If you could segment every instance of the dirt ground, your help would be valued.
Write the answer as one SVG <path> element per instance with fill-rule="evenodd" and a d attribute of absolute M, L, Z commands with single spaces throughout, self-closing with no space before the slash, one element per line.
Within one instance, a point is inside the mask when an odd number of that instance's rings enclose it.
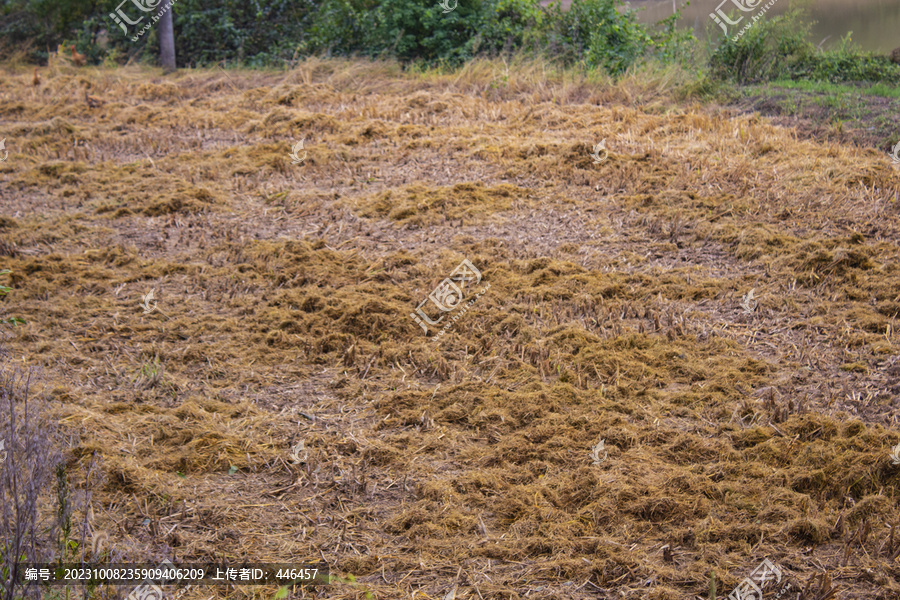
<path fill-rule="evenodd" d="M 900 126 L 900 100 L 857 92 L 848 84 L 839 92 L 813 92 L 770 85 L 749 86 L 737 94 L 732 92 L 727 95 L 733 96 L 727 104 L 744 112 L 773 117 L 772 122 L 795 130 L 800 137 L 829 144 L 834 143 L 879 149 L 889 154 L 898 140 L 896 134 Z"/>
<path fill-rule="evenodd" d="M 69 462 L 74 484 L 95 453 L 99 459 L 87 534 L 90 560 L 205 562 L 327 562 L 344 583 L 292 591 L 293 598 L 675 600 L 725 598 L 767 558 L 781 572 L 763 596 L 807 600 L 900 599 L 900 459 L 894 461 L 900 392 L 900 183 L 897 166 L 881 151 L 808 139 L 756 115 L 675 103 L 654 85 L 592 83 L 484 62 L 452 76 L 404 74 L 388 65 L 312 60 L 287 73 L 190 70 L 165 78 L 150 69 L 54 69 L 34 88 L 29 70 L 6 67 L 0 89 L 0 132 L 10 156 L 0 164 L 0 268 L 12 269 L 2 312 L 27 319 L 5 342 L 17 365 L 41 369 L 42 393 L 57 419 L 77 437 Z M 442 322 L 425 333 L 410 314 L 450 277 L 471 304 L 445 313 L 428 300 L 421 312 Z M 273 587 L 191 589 L 185 598 L 274 597 Z M 477 288 L 455 270 L 466 258 L 481 273 Z"/>

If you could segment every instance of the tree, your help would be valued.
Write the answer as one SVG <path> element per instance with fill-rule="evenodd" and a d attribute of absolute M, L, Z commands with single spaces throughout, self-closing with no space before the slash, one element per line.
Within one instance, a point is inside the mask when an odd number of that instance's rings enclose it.
<path fill-rule="evenodd" d="M 165 11 L 160 19 L 160 30 L 159 34 L 160 44 L 160 61 L 163 67 L 164 73 L 170 73 L 176 70 L 175 48 L 174 43 L 173 12 L 173 1 L 169 0 Z"/>

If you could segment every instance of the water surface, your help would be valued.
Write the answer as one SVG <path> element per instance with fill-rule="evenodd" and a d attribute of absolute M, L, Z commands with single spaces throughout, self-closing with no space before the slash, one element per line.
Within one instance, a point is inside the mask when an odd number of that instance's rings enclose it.
<path fill-rule="evenodd" d="M 818 22 L 812 27 L 811 41 L 818 44 L 824 40 L 823 48 L 830 48 L 849 32 L 852 32 L 852 40 L 865 50 L 886 54 L 900 45 L 900 0 L 809 0 L 811 19 Z M 708 31 L 720 35 L 722 31 L 709 16 L 718 7 L 722 0 L 693 0 L 681 10 L 683 16 L 679 23 L 682 27 L 693 28 L 698 38 L 705 39 Z M 640 9 L 639 18 L 644 23 L 654 23 L 671 15 L 673 11 L 673 0 L 630 0 L 631 7 Z M 767 17 L 787 11 L 790 0 L 779 0 L 766 13 Z M 740 13 L 734 8 L 735 13 L 753 16 L 756 12 Z M 572 0 L 562 0 L 563 7 L 567 7 Z M 739 30 L 746 20 L 734 29 Z M 768 0 L 764 0 L 759 6 L 764 6 Z M 683 0 L 678 0 L 678 5 L 683 4 Z M 723 8 L 731 5 L 729 1 Z"/>
<path fill-rule="evenodd" d="M 810 18 L 818 23 L 812 27 L 811 41 L 818 44 L 825 38 L 824 49 L 838 42 L 847 32 L 852 32 L 852 40 L 865 50 L 886 54 L 900 45 L 900 0 L 811 0 L 810 5 Z M 707 36 L 707 23 L 713 25 L 714 31 L 720 34 L 721 30 L 709 16 L 719 5 L 722 0 L 692 0 L 689 6 L 683 8 L 680 24 L 685 27 L 692 27 L 699 39 Z M 642 9 L 638 16 L 642 22 L 652 23 L 670 16 L 674 10 L 672 0 L 632 0 L 631 6 Z M 766 16 L 784 13 L 788 8 L 790 0 L 779 0 L 766 12 Z M 756 12 L 745 13 L 752 17 Z M 730 0 L 723 8 L 731 6 Z M 735 14 L 742 14 L 734 8 Z M 759 6 L 767 4 L 765 0 Z M 739 29 L 743 23 L 733 29 Z"/>

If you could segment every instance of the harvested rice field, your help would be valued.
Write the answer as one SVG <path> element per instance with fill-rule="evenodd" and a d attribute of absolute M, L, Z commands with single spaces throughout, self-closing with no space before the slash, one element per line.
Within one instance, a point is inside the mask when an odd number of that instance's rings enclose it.
<path fill-rule="evenodd" d="M 186 70 L 165 78 L 152 69 L 57 68 L 33 87 L 31 70 L 6 65 L 0 90 L 0 133 L 10 154 L 0 165 L 0 268 L 10 292 L 0 303 L 4 315 L 22 317 L 28 324 L 3 328 L 9 368 L 36 368 L 32 390 L 71 437 L 67 467 L 73 489 L 90 490 L 90 509 L 76 515 L 88 562 L 327 563 L 337 579 L 329 585 L 290 589 L 290 598 L 657 600 L 752 598 L 748 582 L 757 584 L 765 600 L 900 599 L 900 332 L 900 167 L 881 151 L 809 139 L 755 114 L 673 100 L 659 86 L 630 79 L 611 84 L 479 62 L 454 75 L 410 74 L 388 64 L 310 60 L 287 72 Z M 274 598 L 277 587 L 193 587 L 184 598 Z M 124 598 L 128 587 L 95 591 Z"/>

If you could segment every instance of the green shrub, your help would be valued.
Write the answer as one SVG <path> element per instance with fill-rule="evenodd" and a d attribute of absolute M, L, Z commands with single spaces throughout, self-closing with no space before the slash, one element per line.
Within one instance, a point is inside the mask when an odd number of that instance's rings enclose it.
<path fill-rule="evenodd" d="M 361 51 L 364 47 L 363 40 L 365 33 L 364 25 L 370 7 L 360 0 L 324 0 L 312 14 L 301 46 L 304 54 L 340 54 L 345 55 Z"/>
<path fill-rule="evenodd" d="M 80 0 L 4 0 L 0 5 L 0 39 L 11 48 L 28 47 L 32 49 L 31 59 L 37 60 L 42 59 L 46 62 L 47 50 L 55 51 L 58 44 L 76 39 L 82 23 L 93 16 L 104 14 L 105 5 L 99 2 Z"/>
<path fill-rule="evenodd" d="M 815 51 L 815 47 L 807 41 L 811 24 L 802 22 L 800 10 L 793 9 L 784 15 L 775 17 L 770 20 L 762 20 L 746 31 L 744 35 L 735 38 L 725 37 L 710 58 L 710 73 L 715 79 L 734 81 L 742 84 L 790 78 L 793 73 L 802 69 L 808 64 Z"/>
<path fill-rule="evenodd" d="M 636 19 L 636 13 L 628 8 L 620 12 L 619 7 L 622 3 L 618 0 L 574 0 L 567 11 L 562 11 L 557 2 L 550 10 L 551 27 L 547 41 L 552 54 L 560 57 L 565 64 L 580 62 L 590 67 L 602 67 L 612 74 L 620 74 L 644 55 L 653 42 L 646 30 Z"/>
<path fill-rule="evenodd" d="M 315 7 L 312 2 L 298 2 L 291 0 L 255 0 L 251 2 L 240 0 L 178 0 L 174 6 L 174 23 L 177 61 L 181 64 L 210 65 L 224 60 L 251 65 L 277 64 L 282 60 L 292 58 L 303 39 L 303 34 Z M 155 26 L 145 44 L 145 53 L 155 59 L 158 54 L 158 32 Z"/>
<path fill-rule="evenodd" d="M 685 67 L 694 66 L 694 59 L 698 41 L 691 30 L 677 28 L 677 22 L 681 17 L 680 11 L 676 11 L 673 15 L 657 23 L 657 29 L 650 34 L 653 42 L 652 53 L 661 63 L 678 63 Z"/>
<path fill-rule="evenodd" d="M 388 54 L 405 62 L 419 60 L 430 63 L 442 62 L 457 64 L 470 57 L 467 52 L 470 40 L 477 34 L 476 27 L 483 5 L 476 0 L 461 0 L 454 10 L 445 14 L 436 0 L 383 0 L 371 14 L 372 26 L 366 40 L 366 53 L 370 55 Z"/>
<path fill-rule="evenodd" d="M 806 64 L 802 65 L 803 70 L 795 74 L 795 79 L 800 78 L 834 83 L 855 82 L 882 82 L 894 85 L 900 84 L 900 67 L 891 63 L 887 56 L 879 56 L 869 52 L 863 52 L 860 47 L 852 42 L 851 33 L 843 37 L 836 49 L 811 56 Z"/>
<path fill-rule="evenodd" d="M 6 318 L 0 317 L 0 324 L 6 324 L 16 326 L 19 324 L 25 324 L 26 321 L 20 318 L 16 317 L 12 317 Z M 6 286 L 0 285 L 0 297 L 6 296 L 12 289 Z M 0 271 L 0 275 L 3 275 L 11 273 L 11 270 L 5 269 Z"/>
<path fill-rule="evenodd" d="M 654 34 L 638 22 L 634 11 L 621 8 L 622 0 L 576 0 L 568 11 L 562 11 L 558 2 L 548 7 L 541 6 L 539 0 L 460 0 L 453 10 L 445 12 L 436 0 L 388 0 L 373 4 L 363 0 L 324 0 L 312 15 L 303 47 L 305 52 L 349 55 L 388 56 L 407 62 L 419 61 L 428 64 L 457 65 L 476 56 L 494 56 L 505 53 L 539 54 L 557 59 L 564 64 L 582 63 L 589 67 L 600 67 L 614 74 L 620 74 L 650 53 L 668 62 L 679 56 L 694 38 L 689 32 L 676 30 L 676 16 L 666 20 L 661 31 Z"/>
<path fill-rule="evenodd" d="M 492 56 L 515 51 L 535 53 L 541 50 L 549 21 L 547 10 L 534 0 L 486 0 L 475 28 L 476 35 L 469 40 L 467 52 L 471 57 L 479 54 Z"/>
<path fill-rule="evenodd" d="M 836 49 L 820 52 L 808 39 L 812 23 L 808 21 L 806 12 L 801 9 L 791 9 L 786 14 L 758 22 L 738 38 L 724 38 L 710 57 L 710 77 L 722 81 L 732 81 L 743 84 L 780 80 L 842 82 L 873 82 L 900 83 L 900 67 L 891 63 L 887 57 L 862 52 L 852 41 L 849 34 L 843 38 Z"/>
<path fill-rule="evenodd" d="M 438 0 L 196 0 L 178 0 L 173 7 L 177 62 L 181 65 L 206 66 L 224 61 L 252 66 L 277 65 L 284 61 L 314 54 L 396 58 L 405 63 L 455 66 L 476 56 L 511 54 L 541 55 L 564 64 L 601 68 L 616 76 L 652 55 L 665 62 L 682 59 L 694 36 L 675 28 L 675 17 L 665 20 L 657 30 L 638 23 L 635 11 L 623 6 L 623 0 L 575 0 L 567 12 L 557 2 L 546 8 L 537 0 L 447 0 L 452 10 L 444 11 Z M 47 47 L 54 51 L 58 43 L 75 43 L 92 64 L 133 59 L 155 62 L 158 51 L 158 27 L 133 42 L 136 26 L 124 31 L 108 15 L 116 7 L 75 0 L 10 0 L 0 11 L 0 35 L 17 40 L 28 40 L 39 45 L 32 58 L 43 63 Z M 128 3 L 124 8 L 133 19 L 139 16 Z"/>
<path fill-rule="evenodd" d="M 676 24 L 681 13 L 676 13 L 657 24 L 657 29 L 650 28 L 638 22 L 636 10 L 622 7 L 622 0 L 574 0 L 568 11 L 562 11 L 558 2 L 548 7 L 544 26 L 544 44 L 550 56 L 559 58 L 565 64 L 580 63 L 590 68 L 600 67 L 613 75 L 620 75 L 629 68 L 652 56 L 663 62 L 673 62 L 688 57 L 696 40 L 690 30 L 678 30 Z"/>
<path fill-rule="evenodd" d="M 637 22 L 636 14 L 633 10 L 619 11 L 614 0 L 575 0 L 566 15 L 570 30 L 576 31 L 579 44 L 586 42 L 585 62 L 591 67 L 600 66 L 613 75 L 620 74 L 637 62 L 652 45 L 652 40 L 644 27 Z"/>

